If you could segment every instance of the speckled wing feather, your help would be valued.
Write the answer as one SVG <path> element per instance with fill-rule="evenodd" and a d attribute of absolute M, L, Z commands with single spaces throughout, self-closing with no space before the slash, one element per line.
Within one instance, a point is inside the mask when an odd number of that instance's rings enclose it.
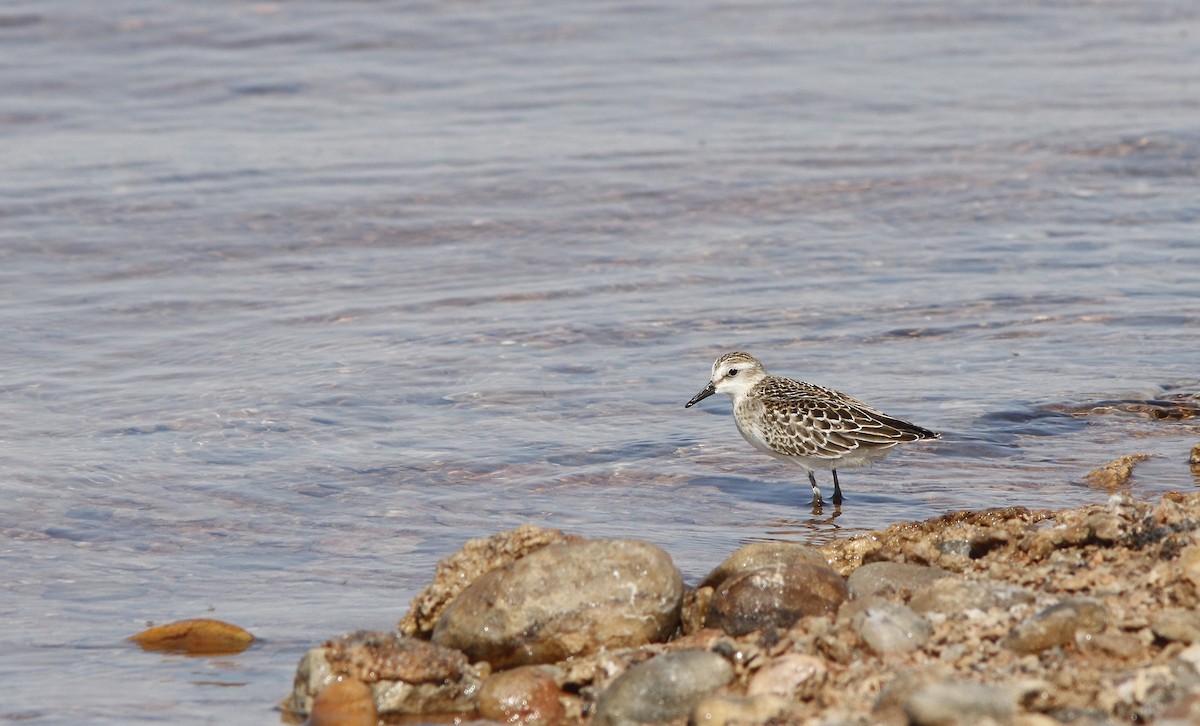
<path fill-rule="evenodd" d="M 749 392 L 746 404 L 754 407 L 765 422 L 762 433 L 769 446 L 780 453 L 791 456 L 837 459 L 861 447 L 865 449 L 887 449 L 901 442 L 939 437 L 936 433 L 882 413 L 842 393 L 822 387 L 777 376 L 769 376 Z"/>

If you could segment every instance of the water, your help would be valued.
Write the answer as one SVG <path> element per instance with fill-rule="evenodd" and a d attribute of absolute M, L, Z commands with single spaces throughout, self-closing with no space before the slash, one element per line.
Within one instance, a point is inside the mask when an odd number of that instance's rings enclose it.
<path fill-rule="evenodd" d="M 391 627 L 441 559 L 466 539 L 532 522 L 593 537 L 639 536 L 664 546 L 693 583 L 740 543 L 767 538 L 812 542 L 963 508 L 1084 505 L 1107 497 L 1082 483 L 1088 470 L 1127 452 L 1157 455 L 1136 469 L 1133 493 L 1148 498 L 1199 484 L 1186 455 L 1200 435 L 1195 419 L 1161 420 L 1125 411 L 1072 416 L 1099 401 L 1195 400 L 1200 387 L 1200 196 L 1200 11 L 1191 3 L 1022 3 L 993 8 L 965 2 L 809 3 L 193 3 L 65 0 L 0 7 L 0 169 L 0 496 L 3 719 L 37 723 L 269 723 L 305 648 L 348 629 Z M 870 470 L 844 472 L 845 507 L 813 516 L 803 475 L 756 453 L 736 434 L 724 396 L 684 411 L 719 352 L 748 349 L 774 372 L 833 386 L 946 435 L 942 442 L 909 446 Z M 122 639 L 153 621 L 218 616 L 253 630 L 264 642 L 235 658 L 191 659 L 138 652 Z"/>

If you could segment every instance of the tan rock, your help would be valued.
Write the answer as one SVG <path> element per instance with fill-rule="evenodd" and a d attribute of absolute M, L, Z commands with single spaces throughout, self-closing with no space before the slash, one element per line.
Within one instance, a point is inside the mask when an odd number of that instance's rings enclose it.
<path fill-rule="evenodd" d="M 694 707 L 689 720 L 690 724 L 709 726 L 759 726 L 778 721 L 788 709 L 791 703 L 786 699 L 769 693 L 746 697 L 720 696 L 707 697 Z"/>
<path fill-rule="evenodd" d="M 1181 573 L 1193 586 L 1200 588 L 1200 545 L 1192 545 L 1185 548 L 1180 552 L 1178 562 Z"/>
<path fill-rule="evenodd" d="M 665 640 L 678 627 L 683 594 L 682 577 L 667 554 L 652 544 L 636 540 L 584 540 L 546 546 L 506 566 L 488 572 L 462 591 L 446 608 L 431 637 L 434 643 L 463 651 L 474 661 L 488 661 L 496 670 L 521 665 L 553 662 L 606 649 L 621 648 Z"/>
<path fill-rule="evenodd" d="M 776 658 L 753 674 L 747 686 L 747 695 L 753 696 L 765 694 L 788 698 L 809 698 L 823 685 L 829 674 L 827 665 L 823 659 L 813 655 L 798 653 L 786 653 Z"/>
<path fill-rule="evenodd" d="M 558 530 L 546 529 L 526 524 L 513 530 L 496 534 L 486 538 L 468 540 L 458 552 L 439 561 L 433 582 L 427 586 L 412 600 L 409 611 L 396 626 L 405 635 L 428 637 L 452 599 L 483 574 L 511 563 L 548 545 L 567 541 L 573 538 Z"/>
<path fill-rule="evenodd" d="M 1094 488 L 1111 490 L 1126 485 L 1131 477 L 1135 464 L 1150 458 L 1150 454 L 1141 453 L 1121 456 L 1090 472 L 1085 476 L 1085 480 L 1088 485 Z"/>
<path fill-rule="evenodd" d="M 1154 615 L 1151 620 L 1151 628 L 1155 635 L 1166 640 L 1191 644 L 1200 640 L 1200 611 L 1182 608 L 1167 608 Z"/>
<path fill-rule="evenodd" d="M 712 587 L 705 586 L 694 589 L 686 589 L 684 597 L 681 615 L 681 624 L 682 630 L 685 635 L 698 632 L 704 628 L 708 608 L 714 592 Z"/>

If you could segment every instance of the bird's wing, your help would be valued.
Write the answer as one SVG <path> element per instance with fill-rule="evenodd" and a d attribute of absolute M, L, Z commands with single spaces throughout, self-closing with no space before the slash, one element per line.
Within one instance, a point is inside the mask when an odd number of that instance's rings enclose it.
<path fill-rule="evenodd" d="M 770 378 L 752 392 L 758 401 L 760 415 L 769 423 L 763 433 L 773 448 L 789 455 L 836 459 L 858 448 L 889 448 L 901 442 L 924 438 L 920 433 L 932 433 L 880 412 L 840 392 L 814 385 L 782 378 Z"/>

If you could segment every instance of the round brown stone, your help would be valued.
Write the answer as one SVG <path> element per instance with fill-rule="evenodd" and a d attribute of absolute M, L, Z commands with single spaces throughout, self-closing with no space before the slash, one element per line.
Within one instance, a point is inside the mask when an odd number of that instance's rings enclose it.
<path fill-rule="evenodd" d="M 559 724 L 565 719 L 565 710 L 562 699 L 566 695 L 560 688 L 555 678 L 554 668 L 546 666 L 523 666 L 492 675 L 482 686 L 477 700 L 479 715 L 483 718 L 504 723 L 537 724 Z"/>
<path fill-rule="evenodd" d="M 730 577 L 717 588 L 710 603 L 706 623 L 709 627 L 717 627 L 732 635 L 740 635 L 769 628 L 788 629 L 801 617 L 817 615 L 833 615 L 848 597 L 848 590 L 844 579 L 830 567 L 807 564 L 785 564 L 768 566 Z"/>
<path fill-rule="evenodd" d="M 346 679 L 334 683 L 323 690 L 314 701 L 308 724 L 312 726 L 375 726 L 379 719 L 374 698 L 370 687 L 355 679 Z"/>

